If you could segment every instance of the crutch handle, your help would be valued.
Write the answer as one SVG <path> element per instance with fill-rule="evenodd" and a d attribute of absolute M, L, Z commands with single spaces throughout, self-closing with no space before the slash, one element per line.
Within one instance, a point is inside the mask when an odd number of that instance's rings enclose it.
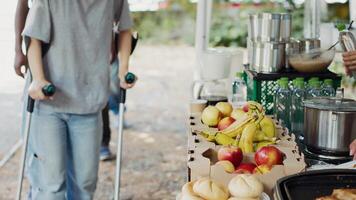
<path fill-rule="evenodd" d="M 45 86 L 42 89 L 42 91 L 44 95 L 49 97 L 54 95 L 56 90 L 56 88 L 53 84 L 49 84 Z M 30 113 L 32 113 L 34 109 L 34 106 L 35 100 L 33 99 L 29 96 L 28 95 L 27 111 Z"/>
<path fill-rule="evenodd" d="M 136 78 L 135 74 L 134 74 L 130 72 L 128 72 L 125 77 L 125 82 L 129 84 L 131 84 L 135 82 Z M 120 101 L 119 102 L 124 104 L 126 101 L 126 89 L 122 88 L 120 88 L 120 99 L 119 99 Z"/>
<path fill-rule="evenodd" d="M 125 77 L 125 82 L 129 84 L 130 84 L 134 83 L 136 79 L 136 75 L 130 72 L 128 72 Z"/>

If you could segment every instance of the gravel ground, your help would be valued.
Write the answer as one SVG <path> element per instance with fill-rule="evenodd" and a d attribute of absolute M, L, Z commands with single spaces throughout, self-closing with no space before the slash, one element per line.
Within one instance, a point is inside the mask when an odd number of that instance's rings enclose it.
<path fill-rule="evenodd" d="M 127 127 L 124 134 L 122 182 L 122 199 L 136 199 L 144 200 L 173 199 L 186 179 L 186 140 L 185 133 L 187 129 L 185 121 L 187 117 L 190 82 L 192 78 L 191 71 L 194 65 L 194 48 L 185 46 L 147 46 L 143 45 L 138 47 L 131 64 L 133 72 L 138 75 L 139 81 L 136 88 L 128 92 L 127 112 L 125 116 Z M 16 189 L 19 155 L 19 151 L 0 171 L 0 200 L 13 200 Z M 95 199 L 102 200 L 112 199 L 114 183 L 115 161 L 110 162 L 101 162 L 98 186 Z M 112 151 L 116 150 L 115 137 L 115 128 L 113 128 L 113 139 L 111 145 Z M 6 129 L 14 129 L 13 125 L 9 124 Z M 115 127 L 115 120 L 112 120 L 112 127 Z"/>

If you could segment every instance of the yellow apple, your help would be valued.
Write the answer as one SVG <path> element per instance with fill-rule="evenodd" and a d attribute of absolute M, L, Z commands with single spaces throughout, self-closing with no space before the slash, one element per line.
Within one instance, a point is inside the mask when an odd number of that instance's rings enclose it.
<path fill-rule="evenodd" d="M 233 108 L 231 104 L 227 102 L 220 102 L 215 105 L 215 106 L 223 115 L 223 117 L 227 117 L 230 116 L 230 115 L 233 110 Z"/>
<path fill-rule="evenodd" d="M 212 106 L 209 106 L 205 108 L 202 113 L 202 121 L 205 125 L 210 126 L 217 126 L 219 122 L 221 119 L 222 115 L 221 113 L 216 107 Z"/>
<path fill-rule="evenodd" d="M 230 161 L 226 160 L 220 160 L 222 161 L 218 161 L 216 164 L 216 165 L 220 165 L 224 167 L 224 170 L 228 173 L 233 173 L 235 171 L 235 167 L 234 166 Z"/>

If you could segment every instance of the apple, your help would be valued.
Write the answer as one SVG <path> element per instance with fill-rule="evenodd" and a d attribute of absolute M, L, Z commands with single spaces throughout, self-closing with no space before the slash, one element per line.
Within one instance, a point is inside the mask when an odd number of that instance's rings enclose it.
<path fill-rule="evenodd" d="M 241 163 L 236 169 L 234 173 L 243 174 L 252 174 L 257 166 L 253 163 Z"/>
<path fill-rule="evenodd" d="M 249 112 L 249 104 L 245 104 L 242 108 L 242 109 L 245 113 Z"/>
<path fill-rule="evenodd" d="M 234 166 L 230 161 L 226 160 L 220 160 L 222 161 L 218 161 L 216 164 L 216 165 L 220 165 L 224 167 L 224 170 L 228 173 L 233 173 L 235 171 L 235 167 Z"/>
<path fill-rule="evenodd" d="M 231 114 L 231 117 L 235 119 L 236 120 L 237 120 L 244 117 L 246 114 L 241 108 L 237 109 L 234 109 Z"/>
<path fill-rule="evenodd" d="M 227 117 L 230 116 L 230 115 L 233 110 L 233 108 L 231 104 L 227 102 L 220 102 L 215 105 L 215 106 L 223 115 L 223 117 Z"/>
<path fill-rule="evenodd" d="M 222 115 L 221 113 L 216 107 L 212 106 L 209 106 L 205 108 L 202 113 L 202 121 L 205 125 L 210 126 L 217 126 L 219 122 L 221 119 Z"/>
<path fill-rule="evenodd" d="M 283 164 L 283 160 L 284 154 L 277 148 L 273 146 L 268 146 L 260 148 L 257 152 L 256 152 L 254 157 L 255 159 L 255 161 L 258 166 L 261 165 L 267 165 L 271 166 L 276 165 L 281 165 Z"/>
<path fill-rule="evenodd" d="M 223 160 L 227 160 L 231 162 L 235 167 L 238 167 L 240 164 L 243 158 L 243 154 L 241 149 L 237 147 L 221 147 L 218 151 L 218 159 L 219 161 Z"/>
<path fill-rule="evenodd" d="M 260 165 L 255 168 L 253 172 L 254 173 L 261 174 L 265 174 L 270 172 L 272 168 L 270 165 L 264 164 L 262 165 Z"/>
<path fill-rule="evenodd" d="M 235 122 L 235 119 L 231 117 L 226 117 L 224 118 L 219 122 L 217 127 L 219 131 L 226 129 L 228 127 Z"/>

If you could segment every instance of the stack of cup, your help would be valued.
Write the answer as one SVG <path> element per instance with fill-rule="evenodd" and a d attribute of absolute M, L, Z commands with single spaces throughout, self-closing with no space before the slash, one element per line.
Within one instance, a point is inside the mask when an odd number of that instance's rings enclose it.
<path fill-rule="evenodd" d="M 280 71 L 286 67 L 286 49 L 294 48 L 296 46 L 293 41 L 290 40 L 291 32 L 291 24 L 292 22 L 291 15 L 287 13 L 260 13 L 258 14 L 253 14 L 249 16 L 248 41 L 249 61 L 250 65 L 250 69 L 259 72 L 276 72 Z"/>

